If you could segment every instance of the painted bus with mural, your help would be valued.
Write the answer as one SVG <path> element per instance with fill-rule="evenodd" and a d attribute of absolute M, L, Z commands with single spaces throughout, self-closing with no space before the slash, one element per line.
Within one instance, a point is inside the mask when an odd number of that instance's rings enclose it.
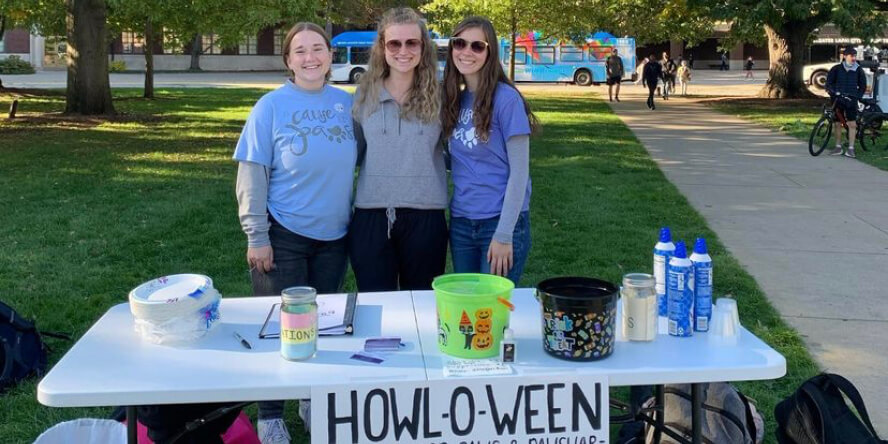
<path fill-rule="evenodd" d="M 605 61 L 615 47 L 623 62 L 625 79 L 635 81 L 635 40 L 631 38 L 618 38 L 606 32 L 598 32 L 588 36 L 580 42 L 561 42 L 555 39 L 547 38 L 536 32 L 530 32 L 516 38 L 515 80 L 521 82 L 569 82 L 584 86 L 602 83 L 606 80 Z M 335 36 L 331 42 L 334 50 L 333 63 L 331 69 L 331 81 L 338 82 L 357 83 L 366 71 L 370 50 L 376 37 L 376 31 L 348 31 Z M 438 47 L 439 77 L 443 74 L 443 68 L 446 61 L 448 38 L 433 38 Z M 509 72 L 511 44 L 510 39 L 500 39 L 499 48 L 504 69 Z"/>

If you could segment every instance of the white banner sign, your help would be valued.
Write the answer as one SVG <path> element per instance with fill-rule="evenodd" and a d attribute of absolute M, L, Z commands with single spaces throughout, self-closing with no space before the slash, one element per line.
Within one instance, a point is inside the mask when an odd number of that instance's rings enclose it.
<path fill-rule="evenodd" d="M 596 444 L 608 442 L 609 420 L 607 379 L 603 376 L 558 375 L 519 378 L 455 379 L 436 381 L 354 384 L 311 388 L 311 443 L 317 444 L 413 442 L 431 444 Z"/>

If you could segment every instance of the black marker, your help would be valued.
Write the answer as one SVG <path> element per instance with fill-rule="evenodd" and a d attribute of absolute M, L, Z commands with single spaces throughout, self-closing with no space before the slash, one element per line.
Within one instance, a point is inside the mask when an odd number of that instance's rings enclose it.
<path fill-rule="evenodd" d="M 235 330 L 234 334 L 235 338 L 239 340 L 241 344 L 241 345 L 247 349 L 252 349 L 252 347 L 250 343 L 237 332 Z"/>

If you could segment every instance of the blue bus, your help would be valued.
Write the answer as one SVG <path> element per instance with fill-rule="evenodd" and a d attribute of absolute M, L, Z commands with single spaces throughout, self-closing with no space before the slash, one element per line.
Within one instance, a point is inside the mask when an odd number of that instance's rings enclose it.
<path fill-rule="evenodd" d="M 361 77 L 367 70 L 371 48 L 377 36 L 377 31 L 348 31 L 338 35 L 331 40 L 334 52 L 331 70 L 331 81 L 336 82 L 358 83 Z M 444 64 L 446 60 L 448 45 L 448 39 L 432 38 L 437 45 L 438 71 L 439 80 L 443 77 Z"/>
<path fill-rule="evenodd" d="M 516 41 L 515 82 L 570 82 L 585 86 L 606 81 L 605 59 L 611 54 L 613 48 L 617 48 L 624 65 L 625 79 L 634 81 L 636 61 L 635 52 L 635 40 L 631 38 L 618 38 L 605 32 L 599 32 L 586 38 L 582 45 L 563 44 L 554 39 L 542 38 L 539 33 L 533 32 L 518 37 Z M 357 83 L 366 70 L 371 47 L 377 35 L 376 31 L 349 31 L 338 35 L 331 40 L 334 51 L 331 81 Z M 442 78 L 446 59 L 449 39 L 434 38 L 437 48 L 439 78 Z M 508 74 L 511 51 L 509 39 L 501 39 L 499 48 L 504 68 Z"/>
<path fill-rule="evenodd" d="M 624 79 L 635 81 L 636 55 L 635 39 L 631 38 L 618 38 L 606 32 L 599 32 L 587 37 L 581 46 L 573 43 L 563 44 L 557 40 L 543 37 L 538 32 L 531 32 L 516 38 L 515 69 L 515 81 L 528 82 L 570 82 L 584 86 L 606 82 L 605 61 L 615 47 L 624 64 Z M 507 39 L 500 39 L 500 52 L 504 68 L 508 74 L 511 54 L 511 42 Z"/>

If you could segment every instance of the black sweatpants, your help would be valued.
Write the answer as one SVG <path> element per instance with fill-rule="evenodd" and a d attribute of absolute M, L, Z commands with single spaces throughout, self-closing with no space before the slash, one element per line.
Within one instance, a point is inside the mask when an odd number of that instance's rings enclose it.
<path fill-rule="evenodd" d="M 654 94 L 657 88 L 657 82 L 648 80 L 647 84 L 649 91 L 649 95 L 647 100 L 647 104 L 649 108 L 654 109 L 655 107 L 654 98 Z"/>
<path fill-rule="evenodd" d="M 448 232 L 444 210 L 426 210 L 399 208 L 393 210 L 394 222 L 390 225 L 386 209 L 364 209 L 356 208 L 349 228 L 348 243 L 350 260 L 359 292 L 410 290 L 431 290 L 431 283 L 434 278 L 444 273 L 448 240 Z"/>

